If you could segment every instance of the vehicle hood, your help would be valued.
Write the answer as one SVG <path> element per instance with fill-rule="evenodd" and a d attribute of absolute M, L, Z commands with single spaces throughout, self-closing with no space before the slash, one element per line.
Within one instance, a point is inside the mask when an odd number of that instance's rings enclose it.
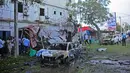
<path fill-rule="evenodd" d="M 50 50 L 44 49 L 43 53 L 42 51 L 42 56 L 52 57 L 56 57 L 61 55 L 65 55 L 67 52 L 68 51 L 60 50 Z"/>

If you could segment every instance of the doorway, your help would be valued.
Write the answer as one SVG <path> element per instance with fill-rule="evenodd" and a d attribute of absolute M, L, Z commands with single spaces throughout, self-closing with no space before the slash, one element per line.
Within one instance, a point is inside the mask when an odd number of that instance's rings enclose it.
<path fill-rule="evenodd" d="M 0 31 L 0 38 L 4 40 L 5 40 L 9 39 L 7 38 L 11 36 L 11 31 Z"/>

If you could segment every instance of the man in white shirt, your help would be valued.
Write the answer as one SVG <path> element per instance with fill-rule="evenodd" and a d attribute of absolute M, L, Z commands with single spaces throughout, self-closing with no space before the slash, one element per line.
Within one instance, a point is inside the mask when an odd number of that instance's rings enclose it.
<path fill-rule="evenodd" d="M 86 33 L 84 36 L 85 40 L 85 44 L 89 44 L 88 35 Z"/>
<path fill-rule="evenodd" d="M 11 56 L 13 46 L 14 46 L 12 42 L 12 37 L 9 37 L 7 41 L 7 45 L 9 53 L 9 56 Z"/>

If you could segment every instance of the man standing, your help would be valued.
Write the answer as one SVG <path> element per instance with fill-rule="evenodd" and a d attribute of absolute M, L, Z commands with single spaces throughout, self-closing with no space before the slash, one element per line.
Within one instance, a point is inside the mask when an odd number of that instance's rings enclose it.
<path fill-rule="evenodd" d="M 89 37 L 88 41 L 89 39 L 89 44 L 93 43 L 92 42 L 92 38 L 90 34 Z"/>
<path fill-rule="evenodd" d="M 30 40 L 28 38 L 24 38 L 22 39 L 24 48 L 23 47 L 23 52 L 26 53 L 27 53 L 27 51 L 30 46 Z"/>
<path fill-rule="evenodd" d="M 89 42 L 88 35 L 86 33 L 84 36 L 85 40 L 85 44 L 89 44 Z"/>
<path fill-rule="evenodd" d="M 3 58 L 4 54 L 4 50 L 3 52 L 4 48 L 3 50 L 4 46 L 4 42 L 5 43 L 0 37 L 0 53 Z"/>
<path fill-rule="evenodd" d="M 122 46 L 126 46 L 126 34 L 122 33 Z"/>
<path fill-rule="evenodd" d="M 72 36 L 70 30 L 67 34 L 66 38 L 67 40 L 67 42 L 72 42 Z"/>
<path fill-rule="evenodd" d="M 7 41 L 7 45 L 9 53 L 9 56 L 11 56 L 13 46 L 14 46 L 12 41 L 12 37 L 9 37 Z"/>

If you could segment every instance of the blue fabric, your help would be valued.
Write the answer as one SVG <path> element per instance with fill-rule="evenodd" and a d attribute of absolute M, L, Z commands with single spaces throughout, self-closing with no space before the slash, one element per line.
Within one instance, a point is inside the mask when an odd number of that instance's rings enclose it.
<path fill-rule="evenodd" d="M 36 55 L 38 57 L 40 57 L 43 51 L 44 53 L 45 49 L 42 49 L 38 51 Z"/>
<path fill-rule="evenodd" d="M 126 34 L 123 34 L 122 37 L 124 39 L 126 39 Z"/>
<path fill-rule="evenodd" d="M 4 42 L 0 39 L 0 49 L 4 47 L 3 46 Z"/>
<path fill-rule="evenodd" d="M 89 36 L 90 35 L 90 31 L 86 30 L 87 35 Z"/>
<path fill-rule="evenodd" d="M 30 40 L 26 38 L 23 38 L 23 44 L 24 46 L 28 46 L 29 48 L 30 44 Z"/>
<path fill-rule="evenodd" d="M 128 34 L 130 38 L 130 33 L 128 33 Z"/>

